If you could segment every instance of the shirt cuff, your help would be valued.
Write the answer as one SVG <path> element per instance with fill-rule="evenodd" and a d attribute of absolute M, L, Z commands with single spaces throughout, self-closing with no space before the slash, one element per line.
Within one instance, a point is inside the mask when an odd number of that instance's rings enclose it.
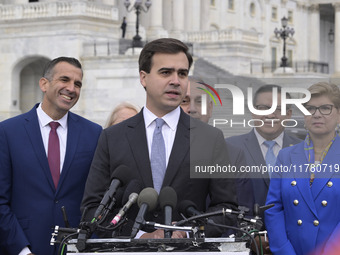
<path fill-rule="evenodd" d="M 29 248 L 27 247 L 25 247 L 25 249 L 24 247 L 18 255 L 24 255 L 31 254 L 31 252 Z"/>
<path fill-rule="evenodd" d="M 141 236 L 147 232 L 141 230 L 139 231 L 138 232 L 135 237 L 135 239 L 140 239 Z"/>

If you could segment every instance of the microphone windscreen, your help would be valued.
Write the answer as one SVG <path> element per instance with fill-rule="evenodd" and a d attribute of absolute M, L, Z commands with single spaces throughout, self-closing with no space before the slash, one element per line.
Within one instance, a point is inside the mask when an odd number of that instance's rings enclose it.
<path fill-rule="evenodd" d="M 189 200 L 183 200 L 179 203 L 178 208 L 178 212 L 183 214 L 188 217 L 188 216 L 191 217 L 188 215 L 187 214 L 187 209 L 191 207 L 192 207 L 196 209 L 197 209 L 197 207 L 195 203 Z"/>
<path fill-rule="evenodd" d="M 159 196 L 159 200 L 161 208 L 162 208 L 165 206 L 170 206 L 174 209 L 176 207 L 177 203 L 177 194 L 176 192 L 172 187 L 168 186 L 166 187 L 164 187 L 160 192 Z"/>
<path fill-rule="evenodd" d="M 148 211 L 151 211 L 155 209 L 157 205 L 158 201 L 158 194 L 156 190 L 150 187 L 149 187 L 142 190 L 139 195 L 138 198 L 137 202 L 139 207 L 144 203 L 148 205 Z"/>
<path fill-rule="evenodd" d="M 129 182 L 132 178 L 133 177 L 133 173 L 131 170 L 131 169 L 124 165 L 119 165 L 113 172 L 111 176 L 111 180 L 116 179 L 118 179 L 121 183 L 120 185 L 122 186 Z"/>
<path fill-rule="evenodd" d="M 139 194 L 143 188 L 143 185 L 141 181 L 136 179 L 132 179 L 134 180 L 130 181 L 125 190 L 124 193 L 122 200 L 122 204 L 126 204 L 129 199 L 130 194 L 135 193 Z"/>
<path fill-rule="evenodd" d="M 114 196 L 115 200 L 115 202 L 116 200 L 118 204 L 120 200 L 121 202 L 124 194 L 124 191 L 121 189 L 117 189 L 117 190 Z"/>

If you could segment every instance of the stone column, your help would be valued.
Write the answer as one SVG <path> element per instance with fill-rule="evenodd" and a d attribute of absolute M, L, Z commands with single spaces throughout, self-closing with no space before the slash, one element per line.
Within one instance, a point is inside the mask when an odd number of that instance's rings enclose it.
<path fill-rule="evenodd" d="M 185 11 L 184 4 L 184 0 L 173 0 L 173 7 L 172 16 L 173 28 L 171 33 L 173 37 L 180 39 L 181 39 L 184 28 L 184 9 Z"/>
<path fill-rule="evenodd" d="M 163 22 L 163 28 L 166 30 L 171 31 L 173 26 L 172 21 L 172 0 L 163 0 L 163 16 L 162 14 Z"/>
<path fill-rule="evenodd" d="M 191 26 L 187 29 L 190 31 L 200 31 L 200 25 L 201 15 L 200 11 L 201 9 L 201 4 L 200 2 L 196 0 L 191 0 L 193 1 L 189 2 L 187 12 L 189 17 L 192 21 Z M 189 12 L 188 14 L 188 10 L 192 10 L 192 12 Z"/>
<path fill-rule="evenodd" d="M 201 31 L 205 31 L 209 30 L 210 25 L 209 20 L 209 19 L 210 1 L 205 0 L 201 0 L 200 9 L 200 29 Z"/>
<path fill-rule="evenodd" d="M 338 4 L 334 4 L 335 15 L 334 34 L 334 57 L 334 76 L 339 77 L 340 77 L 340 33 L 338 32 L 340 28 L 340 3 L 336 3 Z"/>
<path fill-rule="evenodd" d="M 309 49 L 309 60 L 319 62 L 320 60 L 320 19 L 319 6 L 316 4 L 310 6 L 309 11 L 310 11 L 308 35 Z"/>
<path fill-rule="evenodd" d="M 173 4 L 172 9 L 173 7 L 172 13 L 173 31 L 176 32 L 183 31 L 184 25 L 184 0 L 173 0 Z"/>
<path fill-rule="evenodd" d="M 201 15 L 200 11 L 201 5 L 200 1 L 194 0 L 185 0 L 184 15 L 184 30 L 187 31 L 200 31 L 200 23 Z"/>
<path fill-rule="evenodd" d="M 149 26 L 146 32 L 148 41 L 156 39 L 162 37 L 167 37 L 167 32 L 164 30 L 163 25 L 163 0 L 154 0 L 147 14 L 145 15 L 149 15 Z"/>

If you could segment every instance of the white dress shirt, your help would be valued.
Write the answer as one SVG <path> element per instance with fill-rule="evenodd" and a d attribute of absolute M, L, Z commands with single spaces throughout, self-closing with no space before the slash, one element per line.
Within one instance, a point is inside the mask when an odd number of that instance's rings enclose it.
<path fill-rule="evenodd" d="M 279 136 L 272 140 L 276 142 L 274 146 L 273 147 L 273 151 L 275 156 L 277 157 L 279 152 L 283 147 L 283 140 L 284 132 L 282 132 Z M 268 147 L 263 143 L 267 140 L 261 136 L 257 131 L 258 130 L 254 129 L 255 134 L 259 143 L 263 157 L 265 158 L 266 154 L 268 150 Z"/>
<path fill-rule="evenodd" d="M 67 113 L 60 119 L 55 122 L 59 122 L 60 126 L 57 128 L 57 132 L 59 140 L 60 146 L 60 171 L 61 173 L 65 157 L 67 140 L 67 123 L 68 113 Z M 50 121 L 55 121 L 45 113 L 41 107 L 40 103 L 37 109 L 37 112 L 39 123 L 41 133 L 44 146 L 46 153 L 46 157 L 48 154 L 48 146 L 49 134 L 51 129 L 49 125 Z"/>
<path fill-rule="evenodd" d="M 162 117 L 162 118 L 165 122 L 163 126 L 162 127 L 162 133 L 165 145 L 166 157 L 166 166 L 167 166 L 173 145 L 176 133 L 178 123 L 180 115 L 180 109 L 178 106 L 177 108 Z M 151 149 L 153 137 L 154 130 L 156 126 L 155 119 L 159 118 L 158 117 L 145 107 L 143 109 L 143 113 L 145 125 L 147 141 L 150 161 L 151 159 Z"/>

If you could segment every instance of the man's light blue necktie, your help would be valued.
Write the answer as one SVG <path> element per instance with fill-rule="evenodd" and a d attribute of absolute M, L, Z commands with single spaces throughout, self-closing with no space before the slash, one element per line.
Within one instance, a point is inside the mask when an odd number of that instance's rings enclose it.
<path fill-rule="evenodd" d="M 154 121 L 156 121 L 156 126 L 153 135 L 153 137 L 151 149 L 151 165 L 153 181 L 154 186 L 155 190 L 159 193 L 162 186 L 163 181 L 166 169 L 166 160 L 165 145 L 162 133 L 162 127 L 164 123 L 165 123 L 163 119 L 158 118 Z"/>
<path fill-rule="evenodd" d="M 266 154 L 265 159 L 267 165 L 274 166 L 276 161 L 276 157 L 274 153 L 273 148 L 276 143 L 277 142 L 273 141 L 267 140 L 269 141 L 264 141 L 264 143 L 267 147 L 268 149 Z M 271 172 L 269 171 L 268 170 L 269 176 L 271 176 Z"/>

